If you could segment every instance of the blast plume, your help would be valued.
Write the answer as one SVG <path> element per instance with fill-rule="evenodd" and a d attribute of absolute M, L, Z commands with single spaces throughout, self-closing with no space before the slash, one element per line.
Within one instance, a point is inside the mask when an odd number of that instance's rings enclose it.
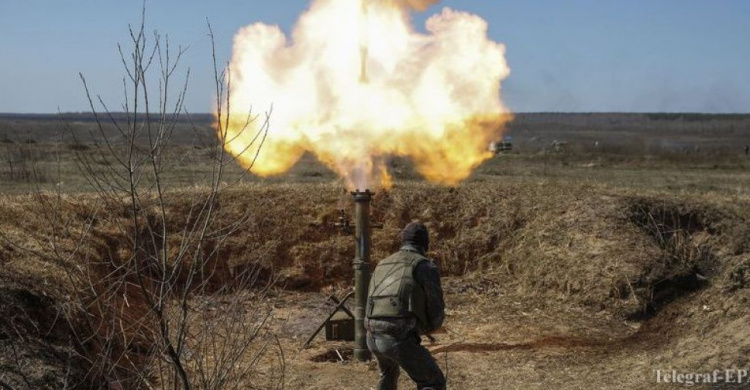
<path fill-rule="evenodd" d="M 251 170 L 261 176 L 281 174 L 291 168 L 305 152 L 310 152 L 344 179 L 350 188 L 390 187 L 391 179 L 387 169 L 387 159 L 392 156 L 405 156 L 412 159 L 418 172 L 430 181 L 453 186 L 469 176 L 473 169 L 490 156 L 486 145 L 499 136 L 509 115 L 500 97 L 500 83 L 510 73 L 504 57 L 505 47 L 488 39 L 486 22 L 478 16 L 446 8 L 426 21 L 426 33 L 417 32 L 410 23 L 409 9 L 421 10 L 436 2 L 432 0 L 316 0 L 299 19 L 289 39 L 277 26 L 258 23 L 243 28 L 235 35 L 230 72 L 230 104 L 234 111 L 254 107 L 273 107 L 269 134 Z M 248 168 L 254 160 L 257 151 L 248 148 L 255 132 L 241 130 L 246 122 L 243 115 L 230 119 L 227 150 Z"/>

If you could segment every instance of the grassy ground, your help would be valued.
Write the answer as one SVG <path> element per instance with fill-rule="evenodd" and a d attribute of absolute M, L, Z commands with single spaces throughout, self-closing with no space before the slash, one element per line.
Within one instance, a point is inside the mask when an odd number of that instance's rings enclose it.
<path fill-rule="evenodd" d="M 452 388 L 590 388 L 592 382 L 607 388 L 653 388 L 655 369 L 710 370 L 747 364 L 748 272 L 748 213 L 750 197 L 731 195 L 675 195 L 658 191 L 624 190 L 603 186 L 564 182 L 512 183 L 497 180 L 466 184 L 453 190 L 420 183 L 398 182 L 391 192 L 375 197 L 372 218 L 385 226 L 373 234 L 373 259 L 382 258 L 397 247 L 396 232 L 407 221 L 418 218 L 428 222 L 435 242 L 431 252 L 446 277 L 446 296 L 450 308 L 445 332 L 431 348 L 449 374 Z M 374 366 L 330 361 L 335 345 L 316 340 L 311 349 L 300 351 L 302 342 L 324 316 L 326 294 L 345 291 L 351 279 L 352 240 L 332 227 L 342 203 L 339 187 L 331 184 L 250 184 L 226 192 L 221 208 L 229 217 L 250 210 L 252 217 L 245 228 L 227 243 L 222 265 L 215 274 L 217 285 L 225 282 L 247 263 L 266 265 L 268 274 L 278 273 L 277 294 L 267 303 L 273 307 L 274 319 L 270 324 L 286 354 L 284 376 L 288 388 L 366 388 L 377 379 Z M 25 291 L 40 297 L 54 297 L 36 323 L 52 315 L 62 296 L 55 287 L 65 283 L 60 266 L 6 247 L 0 252 L 9 296 Z M 31 245 L 44 245 L 44 225 L 34 197 L 4 197 L 2 230 Z M 117 239 L 117 214 L 101 218 L 90 243 L 93 252 L 127 254 L 127 241 Z M 65 198 L 70 218 L 86 218 L 86 195 Z M 194 190 L 179 190 L 169 208 L 176 217 L 190 201 Z M 278 378 L 278 361 L 269 358 L 267 378 Z M 5 317 L 25 304 L 20 298 L 2 309 Z"/>
<path fill-rule="evenodd" d="M 606 153 L 540 152 L 535 153 L 521 151 L 499 155 L 481 165 L 467 182 L 494 180 L 517 182 L 572 182 L 604 185 L 624 189 L 661 190 L 676 193 L 710 193 L 743 195 L 750 193 L 750 156 L 717 154 L 700 156 L 680 155 L 626 155 Z M 22 145 L 30 157 L 26 164 L 16 164 L 16 171 L 23 170 L 28 173 L 19 177 L 11 176 L 7 161 L 0 171 L 2 194 L 21 194 L 44 190 L 53 190 L 60 186 L 66 193 L 87 192 L 92 190 L 81 170 L 77 159 L 80 153 L 102 165 L 110 163 L 99 157 L 100 151 L 92 147 L 82 151 L 72 150 L 69 146 L 53 144 Z M 212 167 L 209 149 L 200 147 L 178 146 L 171 154 L 173 165 L 164 177 L 170 187 L 182 187 L 209 184 L 211 179 Z M 335 175 L 312 156 L 306 155 L 291 171 L 281 176 L 268 178 L 254 177 L 235 165 L 230 165 L 225 177 L 227 182 L 260 183 L 330 183 L 336 181 Z M 389 163 L 397 181 L 421 181 L 407 160 L 395 159 Z M 4 150 L 7 155 L 18 149 L 18 145 L 0 145 L 0 151 Z"/>
<path fill-rule="evenodd" d="M 536 150 L 521 141 L 517 150 L 485 162 L 467 182 L 454 189 L 422 183 L 407 161 L 393 160 L 390 166 L 397 180 L 392 191 L 377 193 L 372 205 L 373 220 L 385 226 L 373 232 L 373 260 L 381 259 L 398 247 L 396 233 L 407 222 L 418 218 L 429 224 L 434 244 L 431 253 L 444 273 L 448 314 L 445 329 L 429 347 L 448 376 L 451 389 L 541 388 L 657 388 L 655 370 L 706 371 L 748 367 L 750 331 L 747 301 L 750 296 L 750 159 L 741 152 L 716 152 L 741 138 L 742 118 L 734 118 L 735 137 L 709 151 L 693 152 L 601 149 Z M 282 347 L 284 360 L 272 357 L 263 360 L 252 384 L 261 389 L 282 378 L 287 389 L 371 388 L 378 377 L 375 365 L 350 362 L 347 345 L 314 341 L 311 348 L 302 350 L 302 343 L 331 308 L 325 297 L 347 291 L 352 277 L 353 241 L 333 227 L 341 209 L 350 210 L 352 204 L 331 172 L 307 155 L 287 176 L 260 180 L 232 167 L 227 182 L 240 181 L 222 196 L 221 210 L 229 220 L 249 211 L 249 223 L 228 240 L 213 283 L 226 283 L 248 264 L 262 264 L 264 276 L 278 278 L 273 294 L 261 303 L 274 313 L 267 328 Z M 56 321 L 70 288 L 63 268 L 78 265 L 54 263 L 4 242 L 0 247 L 0 319 L 0 379 L 18 388 L 59 387 L 61 378 L 85 374 L 86 362 L 67 363 L 79 352 L 68 345 L 71 330 Z M 96 148 L 40 142 L 0 144 L 4 156 L 26 155 L 30 175 L 12 178 L 5 158 L 0 203 L 0 229 L 16 243 L 40 251 L 46 247 L 50 227 L 36 191 L 63 188 L 62 211 L 70 229 L 79 229 L 90 215 L 94 198 L 74 159 L 77 152 L 96 158 Z M 212 174 L 207 149 L 180 143 L 171 154 L 169 221 L 177 225 Z M 114 210 L 103 210 L 82 252 L 91 256 L 127 256 L 129 243 L 116 228 L 126 216 Z M 538 137 L 542 126 L 535 123 L 517 133 Z M 586 127 L 569 137 L 583 143 L 591 130 Z M 404 375 L 401 387 L 411 387 Z"/>
<path fill-rule="evenodd" d="M 493 179 L 522 181 L 555 180 L 604 184 L 620 188 L 659 189 L 677 192 L 740 194 L 747 193 L 749 184 L 750 157 L 744 149 L 750 144 L 750 115 L 654 114 L 586 114 L 540 113 L 516 115 L 505 131 L 516 149 L 483 164 L 471 180 Z M 38 188 L 53 189 L 61 182 L 64 192 L 90 191 L 76 161 L 76 155 L 87 157 L 100 164 L 107 164 L 96 144 L 105 149 L 101 136 L 106 135 L 117 144 L 117 131 L 106 122 L 100 132 L 89 114 L 69 114 L 63 123 L 57 116 L 12 116 L 0 114 L 0 193 L 28 193 Z M 172 147 L 168 157 L 174 164 L 165 177 L 175 186 L 201 185 L 210 181 L 212 154 L 208 147 L 215 136 L 209 115 L 196 115 L 191 121 L 185 118 L 178 122 L 172 136 Z M 336 179 L 333 173 L 307 155 L 287 175 L 265 179 L 248 176 L 235 166 L 230 166 L 226 181 L 274 183 L 327 183 Z M 396 180 L 421 180 L 407 161 L 395 159 L 389 163 Z"/>

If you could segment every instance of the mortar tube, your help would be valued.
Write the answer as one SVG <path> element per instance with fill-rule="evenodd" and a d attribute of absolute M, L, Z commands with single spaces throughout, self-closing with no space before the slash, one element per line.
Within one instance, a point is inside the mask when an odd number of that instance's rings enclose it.
<path fill-rule="evenodd" d="M 353 263 L 355 282 L 355 339 L 354 356 L 358 361 L 365 362 L 371 360 L 371 354 L 367 346 L 366 339 L 366 332 L 364 325 L 366 305 L 370 276 L 370 254 L 371 244 L 370 221 L 370 203 L 372 198 L 372 194 L 369 190 L 361 191 L 358 190 L 351 193 L 355 202 L 355 216 L 356 230 L 355 237 L 356 241 L 355 254 L 355 258 Z"/>

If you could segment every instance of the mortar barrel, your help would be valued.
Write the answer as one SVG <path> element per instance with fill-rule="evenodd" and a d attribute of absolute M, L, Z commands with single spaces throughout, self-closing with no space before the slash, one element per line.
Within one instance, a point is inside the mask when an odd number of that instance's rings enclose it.
<path fill-rule="evenodd" d="M 355 281 L 355 339 L 354 358 L 360 361 L 370 361 L 371 355 L 366 343 L 366 331 L 364 326 L 366 303 L 368 291 L 370 275 L 370 254 L 371 244 L 370 221 L 370 204 L 372 197 L 372 193 L 368 190 L 362 191 L 356 191 L 351 193 L 355 201 L 356 245 L 355 259 L 353 264 Z"/>

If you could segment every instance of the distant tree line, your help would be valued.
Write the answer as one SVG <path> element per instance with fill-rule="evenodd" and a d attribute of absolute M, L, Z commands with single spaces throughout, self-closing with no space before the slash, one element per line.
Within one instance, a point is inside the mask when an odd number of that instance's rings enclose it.
<path fill-rule="evenodd" d="M 90 112 L 70 112 L 72 113 L 50 114 L 27 114 L 5 113 L 0 113 L 0 120 L 13 120 L 36 121 L 61 121 L 59 120 L 78 122 L 96 122 L 94 114 Z M 177 115 L 175 122 L 180 123 L 193 123 L 202 125 L 214 122 L 214 116 L 208 113 L 190 114 L 181 113 Z M 110 113 L 114 119 L 119 122 L 127 122 L 127 116 L 132 114 L 117 112 Z M 155 113 L 152 115 L 159 115 Z"/>
<path fill-rule="evenodd" d="M 603 118 L 627 118 L 634 119 L 642 116 L 653 121 L 678 121 L 695 122 L 718 121 L 739 121 L 750 120 L 750 114 L 744 113 L 719 114 L 707 113 L 628 113 L 582 112 L 527 112 L 523 113 L 515 113 L 513 118 L 517 119 L 574 118 L 596 117 Z M 67 121 L 86 122 L 95 122 L 94 114 L 90 112 L 68 112 L 59 114 L 32 114 L 0 113 L 0 120 L 58 121 L 62 119 Z M 191 122 L 202 125 L 214 122 L 214 116 L 209 113 L 186 114 L 181 112 L 175 120 L 179 123 L 186 123 Z M 126 120 L 126 113 L 114 112 L 110 114 L 117 120 Z"/>

